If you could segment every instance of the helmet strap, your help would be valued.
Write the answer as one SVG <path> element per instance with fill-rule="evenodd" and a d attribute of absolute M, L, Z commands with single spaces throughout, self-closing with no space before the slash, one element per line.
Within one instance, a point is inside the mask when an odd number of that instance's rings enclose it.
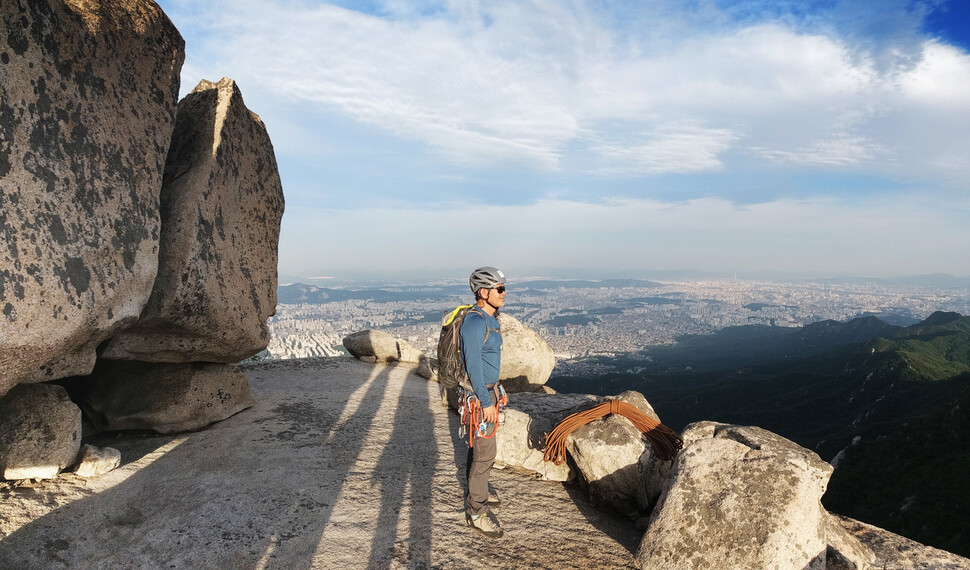
<path fill-rule="evenodd" d="M 488 301 L 488 295 L 483 296 L 476 292 L 476 304 L 480 307 L 484 307 L 486 304 L 494 310 L 490 313 L 493 316 L 497 316 L 499 312 L 499 308 Z M 486 290 L 488 288 L 481 288 Z"/>

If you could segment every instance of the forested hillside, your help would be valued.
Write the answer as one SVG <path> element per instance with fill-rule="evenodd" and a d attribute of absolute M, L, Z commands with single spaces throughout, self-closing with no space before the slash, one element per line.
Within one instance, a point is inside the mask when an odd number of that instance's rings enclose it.
<path fill-rule="evenodd" d="M 969 555 L 970 493 L 954 488 L 970 479 L 970 450 L 967 443 L 967 399 L 970 392 L 970 317 L 940 312 L 908 328 L 889 325 L 870 317 L 843 323 L 827 321 L 792 330 L 774 330 L 770 327 L 741 327 L 706 337 L 688 337 L 672 347 L 649 350 L 650 361 L 644 362 L 644 355 L 631 355 L 617 366 L 631 371 L 583 377 L 556 377 L 548 384 L 561 391 L 613 394 L 629 388 L 644 393 L 667 424 L 678 429 L 693 421 L 712 420 L 763 427 L 789 438 L 831 460 L 849 446 L 832 478 L 831 509 L 961 554 Z"/>

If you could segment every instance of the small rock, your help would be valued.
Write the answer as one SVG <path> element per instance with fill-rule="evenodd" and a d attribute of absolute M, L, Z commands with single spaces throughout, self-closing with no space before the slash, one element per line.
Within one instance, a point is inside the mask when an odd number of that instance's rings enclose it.
<path fill-rule="evenodd" d="M 395 338 L 390 334 L 379 330 L 369 329 L 351 334 L 343 339 L 343 345 L 351 355 L 365 362 L 410 362 L 419 363 L 424 356 L 420 351 L 405 341 Z"/>
<path fill-rule="evenodd" d="M 114 448 L 108 447 L 102 448 L 98 448 L 89 444 L 84 444 L 79 453 L 77 464 L 73 471 L 78 476 L 87 478 L 99 476 L 112 470 L 120 466 L 121 460 L 121 452 Z"/>
<path fill-rule="evenodd" d="M 827 545 L 826 560 L 826 570 L 853 570 L 876 567 L 876 557 L 872 550 L 841 525 L 842 516 L 826 514 L 825 519 L 825 536 Z"/>
<path fill-rule="evenodd" d="M 73 463 L 80 447 L 81 431 L 81 411 L 70 399 L 66 390 L 59 386 L 47 384 L 23 384 L 15 386 L 0 399 L 0 477 L 9 480 L 55 478 L 60 471 Z"/>
<path fill-rule="evenodd" d="M 434 370 L 430 359 L 422 355 L 418 362 L 416 373 L 420 376 L 429 380 L 436 381 L 437 379 L 436 373 Z"/>

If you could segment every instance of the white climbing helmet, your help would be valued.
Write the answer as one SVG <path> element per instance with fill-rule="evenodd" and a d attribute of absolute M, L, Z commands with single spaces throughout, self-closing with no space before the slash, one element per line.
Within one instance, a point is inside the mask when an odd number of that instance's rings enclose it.
<path fill-rule="evenodd" d="M 506 279 L 504 273 L 500 270 L 494 267 L 488 266 L 477 268 L 473 271 L 469 279 L 469 284 L 473 293 L 477 293 L 481 288 L 492 288 L 498 285 L 505 283 Z"/>

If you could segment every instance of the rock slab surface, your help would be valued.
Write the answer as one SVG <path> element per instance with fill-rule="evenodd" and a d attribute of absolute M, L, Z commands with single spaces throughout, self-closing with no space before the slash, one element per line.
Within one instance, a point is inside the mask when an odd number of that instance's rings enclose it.
<path fill-rule="evenodd" d="M 206 430 L 179 435 L 103 434 L 99 438 L 122 451 L 123 464 L 115 470 L 87 481 L 68 474 L 41 483 L 0 486 L 0 568 L 110 567 L 245 568 L 633 568 L 633 553 L 643 534 L 629 522 L 594 508 L 573 487 L 498 470 L 491 479 L 504 501 L 498 512 L 507 533 L 498 544 L 465 527 L 461 507 L 465 444 L 456 437 L 456 416 L 438 404 L 437 385 L 420 379 L 409 365 L 368 365 L 348 357 L 246 364 L 243 368 L 257 395 L 255 406 Z M 877 545 L 875 568 L 967 569 L 970 560 L 925 546 L 843 517 L 828 517 L 867 545 Z M 754 568 L 729 557 L 717 561 L 711 568 Z M 656 565 L 651 568 L 682 568 L 686 566 Z"/>
<path fill-rule="evenodd" d="M 633 553 L 640 535 L 628 522 L 597 510 L 559 483 L 543 482 L 502 470 L 493 472 L 492 481 L 506 502 L 498 513 L 507 531 L 499 545 L 464 525 L 461 482 L 466 448 L 456 437 L 452 414 L 436 403 L 438 386 L 416 376 L 411 365 L 369 365 L 348 357 L 255 364 L 243 367 L 258 398 L 255 406 L 203 431 L 174 435 L 102 435 L 125 458 L 122 467 L 91 480 L 64 475 L 47 484 L 0 489 L 0 568 L 402 568 L 633 568 Z"/>
<path fill-rule="evenodd" d="M 154 1 L 146 0 L 114 1 L 4 0 L 0 18 L 0 315 L 0 395 L 20 382 L 36 382 L 89 373 L 94 367 L 96 346 L 121 328 L 136 320 L 152 289 L 157 269 L 160 225 L 159 195 L 175 114 L 185 42 Z"/>

